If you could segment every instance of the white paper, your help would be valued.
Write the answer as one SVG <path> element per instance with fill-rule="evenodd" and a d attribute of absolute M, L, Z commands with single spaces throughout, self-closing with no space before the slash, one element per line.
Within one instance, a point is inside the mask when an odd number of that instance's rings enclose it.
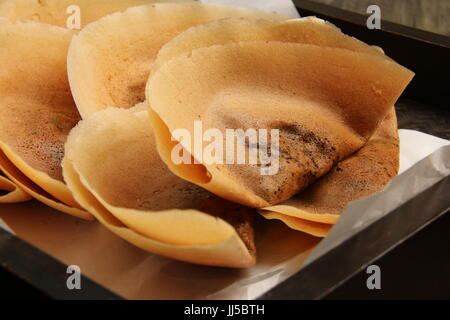
<path fill-rule="evenodd" d="M 400 164 L 399 175 L 421 160 L 434 152 L 443 146 L 450 145 L 450 141 L 420 132 L 412 130 L 404 129 L 399 129 L 400 145 Z"/>
<path fill-rule="evenodd" d="M 10 233 L 15 234 L 11 228 L 5 223 L 7 222 L 2 221 L 4 220 L 0 218 L 0 228 L 1 228 L 9 232 Z"/>
<path fill-rule="evenodd" d="M 214 3 L 233 6 L 252 8 L 263 10 L 269 12 L 276 12 L 294 18 L 299 18 L 300 16 L 293 3 L 291 0 L 202 0 L 199 2 L 206 3 Z"/>

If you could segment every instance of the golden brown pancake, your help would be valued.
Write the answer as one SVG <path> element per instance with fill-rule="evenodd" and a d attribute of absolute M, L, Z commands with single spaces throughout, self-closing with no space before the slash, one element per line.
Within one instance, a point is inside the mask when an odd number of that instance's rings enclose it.
<path fill-rule="evenodd" d="M 90 114 L 109 106 L 121 108 L 129 108 L 145 100 L 145 86 L 153 64 L 159 49 L 168 41 L 189 27 L 210 21 L 228 17 L 250 17 L 272 19 L 280 19 L 284 18 L 271 13 L 267 13 L 253 9 L 238 8 L 212 4 L 205 5 L 197 3 L 175 4 L 163 3 L 130 8 L 122 13 L 116 13 L 103 18 L 91 24 L 82 30 L 74 39 L 69 50 L 68 63 L 68 71 L 72 92 L 78 108 L 83 118 Z"/>
<path fill-rule="evenodd" d="M 15 184 L 10 180 L 5 177 L 0 170 L 0 203 L 15 203 L 27 201 L 31 199 L 31 197 Z"/>
<path fill-rule="evenodd" d="M 276 220 L 280 220 L 292 229 L 306 233 L 321 238 L 326 237 L 328 233 L 332 228 L 333 224 L 315 222 L 287 215 L 272 211 L 267 211 L 261 210 L 260 213 L 267 219 L 272 220 L 272 219 Z"/>
<path fill-rule="evenodd" d="M 234 267 L 248 267 L 255 263 L 255 249 L 252 222 L 254 210 L 221 199 L 194 185 L 173 175 L 159 158 L 146 110 L 108 108 L 91 116 L 80 122 L 70 134 L 66 146 L 66 155 L 63 162 L 64 176 L 76 199 L 103 224 L 117 234 L 137 246 L 152 252 L 185 261 L 201 264 Z"/>
<path fill-rule="evenodd" d="M 4 153 L 0 149 L 0 168 L 4 173 L 15 185 L 19 187 L 28 194 L 39 201 L 53 208 L 76 217 L 78 217 L 87 220 L 92 220 L 93 216 L 87 212 L 79 208 L 79 206 L 75 207 L 70 206 L 62 202 L 54 197 L 36 184 L 25 175 L 6 157 Z"/>
<path fill-rule="evenodd" d="M 80 7 L 81 27 L 111 13 L 122 11 L 130 7 L 148 4 L 158 2 L 186 2 L 189 0 L 0 0 L 0 16 L 5 17 L 14 22 L 18 20 L 32 20 L 38 22 L 46 23 L 63 27 L 67 27 L 67 20 L 73 12 L 67 8 L 74 5 Z"/>
<path fill-rule="evenodd" d="M 279 203 L 296 194 L 325 174 L 337 163 L 363 146 L 412 78 L 413 73 L 382 55 L 307 44 L 272 41 L 230 43 L 197 49 L 180 55 L 164 64 L 152 74 L 147 85 L 147 99 L 151 104 L 152 112 L 151 116 L 161 157 L 174 173 L 226 199 L 253 207 L 265 207 Z M 275 175 L 261 175 L 261 168 L 256 164 L 235 165 L 205 163 L 200 154 L 202 150 L 191 150 L 192 141 L 179 141 L 200 164 L 178 165 L 172 162 L 171 153 L 178 141 L 172 142 L 170 132 L 179 129 L 186 129 L 194 138 L 194 121 L 201 121 L 204 132 L 209 129 L 219 129 L 225 137 L 225 129 L 277 129 L 279 133 L 280 170 Z M 247 151 L 252 147 L 246 144 Z"/>
<path fill-rule="evenodd" d="M 158 53 L 154 69 L 157 69 L 166 62 L 178 56 L 183 53 L 188 52 L 204 47 L 235 42 L 262 41 L 277 41 L 293 43 L 301 43 L 312 44 L 327 47 L 340 48 L 358 52 L 370 53 L 388 58 L 384 55 L 382 50 L 378 47 L 370 46 L 354 38 L 344 34 L 334 25 L 319 18 L 310 16 L 308 17 L 283 21 L 271 21 L 259 19 L 239 18 L 231 18 L 218 20 L 192 27 L 183 32 L 164 45 Z"/>
<path fill-rule="evenodd" d="M 0 149 L 0 168 L 5 174 L 15 185 L 19 187 L 28 194 L 39 201 L 53 208 L 71 215 L 77 217 L 87 220 L 92 220 L 93 216 L 87 212 L 83 210 L 78 207 L 72 207 L 62 202 L 51 195 L 44 190 L 26 176 L 6 157 L 4 153 Z"/>
<path fill-rule="evenodd" d="M 50 25 L 32 22 L 22 22 L 12 23 L 0 17 L 0 121 L 2 125 L 0 129 L 0 148 L 5 161 L 9 161 L 29 179 L 33 181 L 40 188 L 66 206 L 76 208 L 78 213 L 81 209 L 74 199 L 63 181 L 61 163 L 64 153 L 64 143 L 71 128 L 78 122 L 80 118 L 69 89 L 66 68 L 66 60 L 68 47 L 73 33 L 65 29 Z M 17 171 L 2 167 L 5 174 L 12 179 Z M 22 187 L 26 182 L 19 179 L 15 183 Z M 73 210 L 69 208 L 66 212 L 73 214 Z M 86 212 L 80 216 L 86 217 Z"/>
<path fill-rule="evenodd" d="M 292 198 L 277 205 L 266 208 L 260 212 L 265 216 L 270 215 L 272 211 L 278 213 L 280 220 L 290 219 L 290 217 L 298 218 L 321 223 L 335 223 L 348 203 L 382 190 L 389 181 L 397 174 L 399 166 L 399 143 L 396 116 L 394 106 L 365 146 L 354 154 L 339 163 L 327 174 L 305 190 Z"/>

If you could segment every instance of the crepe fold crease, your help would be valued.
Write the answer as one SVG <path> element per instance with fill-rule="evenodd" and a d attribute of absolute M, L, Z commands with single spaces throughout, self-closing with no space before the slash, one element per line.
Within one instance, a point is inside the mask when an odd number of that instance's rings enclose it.
<path fill-rule="evenodd" d="M 147 110 L 142 111 L 137 107 L 130 109 L 120 109 L 110 108 L 98 112 L 82 121 L 71 132 L 65 147 L 66 153 L 63 163 L 64 177 L 78 202 L 114 233 L 144 250 L 180 260 L 200 264 L 230 267 L 249 267 L 255 263 L 255 250 L 253 230 L 254 210 L 223 200 L 196 186 L 173 175 L 160 159 L 157 152 Z"/>
<path fill-rule="evenodd" d="M 257 21 L 232 19 L 213 22 L 194 27 L 176 37 L 161 49 L 146 88 L 146 96 L 161 158 L 175 174 L 228 200 L 253 207 L 263 208 L 277 204 L 300 192 L 328 172 L 338 163 L 364 146 L 412 78 L 413 73 L 384 55 L 382 51 L 343 34 L 336 27 L 315 18 L 277 22 Z M 242 130 L 277 130 L 279 134 L 278 173 L 262 176 L 260 163 L 228 164 L 223 151 L 223 161 L 210 163 L 203 158 L 206 143 L 199 148 L 194 147 L 197 122 L 202 124 L 202 131 L 219 130 L 225 138 L 227 129 Z M 175 163 L 173 153 L 180 145 L 197 163 Z M 172 133 L 177 130 L 185 130 L 190 134 L 188 139 L 175 138 Z M 246 153 L 256 144 L 245 140 Z"/>
<path fill-rule="evenodd" d="M 27 201 L 31 199 L 31 197 L 15 184 L 4 176 L 0 170 L 0 203 L 14 203 L 23 202 Z"/>
<path fill-rule="evenodd" d="M 0 17 L 0 169 L 17 186 L 35 198 L 61 211 L 86 219 L 92 219 L 91 215 L 81 209 L 74 199 L 63 181 L 61 163 L 64 152 L 63 148 L 68 132 L 80 119 L 69 89 L 67 77 L 66 65 L 67 51 L 73 33 L 65 29 L 50 25 L 32 22 L 22 22 L 12 23 Z"/>

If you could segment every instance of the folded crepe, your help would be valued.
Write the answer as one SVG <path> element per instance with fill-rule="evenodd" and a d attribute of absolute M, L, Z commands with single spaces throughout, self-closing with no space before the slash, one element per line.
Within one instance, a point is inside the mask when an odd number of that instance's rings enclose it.
<path fill-rule="evenodd" d="M 81 26 L 82 27 L 102 17 L 114 12 L 122 11 L 129 7 L 137 6 L 159 2 L 186 2 L 190 0 L 0 0 L 0 17 L 5 17 L 14 22 L 18 20 L 32 20 L 38 22 L 46 23 L 62 27 L 66 27 L 69 16 L 73 13 L 71 6 L 78 6 L 80 10 Z"/>
<path fill-rule="evenodd" d="M 189 27 L 210 21 L 228 17 L 248 17 L 263 18 L 271 20 L 285 18 L 272 13 L 266 13 L 260 10 L 231 7 L 213 4 L 187 3 L 183 4 L 157 3 L 155 4 L 130 8 L 124 12 L 112 14 L 92 23 L 75 36 L 70 47 L 68 58 L 68 71 L 71 89 L 78 108 L 83 118 L 108 106 L 124 108 L 129 108 L 145 100 L 145 85 L 152 68 L 153 61 L 161 47 L 168 41 Z"/>
<path fill-rule="evenodd" d="M 67 49 L 73 33 L 66 29 L 46 24 L 31 22 L 22 22 L 12 23 L 4 18 L 0 18 L 0 123 L 0 169 L 18 186 L 32 196 L 52 207 L 81 218 L 92 219 L 91 215 L 86 212 L 77 204 L 63 180 L 61 162 L 64 152 L 64 145 L 68 132 L 80 119 L 69 89 L 66 70 Z"/>
<path fill-rule="evenodd" d="M 158 53 L 157 57 L 155 61 L 154 69 L 158 69 L 162 65 L 168 61 L 184 53 L 190 52 L 196 49 L 204 47 L 235 42 L 262 41 L 279 41 L 293 43 L 307 43 L 321 46 L 347 49 L 353 51 L 377 55 L 389 59 L 383 52 L 381 48 L 368 45 L 353 37 L 343 34 L 339 28 L 328 22 L 316 17 L 311 16 L 302 18 L 286 20 L 287 21 L 272 21 L 261 19 L 237 18 L 228 18 L 209 22 L 189 28 L 165 44 Z"/>
<path fill-rule="evenodd" d="M 151 117 L 161 157 L 174 173 L 226 199 L 249 206 L 262 208 L 282 202 L 297 194 L 329 171 L 332 167 L 362 147 L 368 140 L 412 78 L 414 74 L 385 56 L 380 50 L 341 34 L 338 29 L 315 19 L 280 22 L 281 27 L 266 22 L 244 21 L 239 24 L 257 25 L 246 29 L 253 30 L 248 37 L 237 35 L 240 28 L 221 28 L 220 26 L 233 24 L 225 21 L 207 24 L 187 31 L 190 35 L 181 34 L 163 48 L 147 84 L 146 97 L 151 106 Z M 195 121 L 201 121 L 203 132 L 217 129 L 225 135 L 226 129 L 266 129 L 279 131 L 279 171 L 272 175 L 261 175 L 261 164 L 227 164 L 226 159 L 215 163 L 205 162 L 202 156 L 204 149 L 193 147 L 196 139 L 178 139 L 171 134 L 176 130 L 187 130 L 191 138 L 195 136 Z M 193 164 L 174 163 L 172 152 L 180 147 L 195 160 Z M 246 154 L 256 146 L 246 139 L 244 145 Z M 203 34 L 196 37 L 194 29 Z"/>
<path fill-rule="evenodd" d="M 262 211 L 260 212 L 267 220 L 280 220 L 289 227 L 294 230 L 295 230 L 312 235 L 316 237 L 322 238 L 326 237 L 333 226 L 333 224 L 325 223 L 321 223 L 307 220 L 287 215 L 272 211 Z"/>
<path fill-rule="evenodd" d="M 10 180 L 5 177 L 0 170 L 0 203 L 14 203 L 23 202 L 27 201 L 31 199 L 31 197 L 15 184 Z"/>
<path fill-rule="evenodd" d="M 254 210 L 223 200 L 196 186 L 173 175 L 160 159 L 156 149 L 152 130 L 149 125 L 148 112 L 138 107 L 130 109 L 121 109 L 109 108 L 93 115 L 82 121 L 71 131 L 65 147 L 66 151 L 63 164 L 65 180 L 79 203 L 114 233 L 142 249 L 179 260 L 206 265 L 233 267 L 249 267 L 255 263 L 255 250 L 252 221 L 254 216 Z"/>
<path fill-rule="evenodd" d="M 392 107 L 390 112 L 377 129 L 366 145 L 354 154 L 337 164 L 330 172 L 299 194 L 277 205 L 265 208 L 259 212 L 268 219 L 277 219 L 283 221 L 289 226 L 300 231 L 304 231 L 302 224 L 295 224 L 299 219 L 301 223 L 306 220 L 312 223 L 331 224 L 335 223 L 348 203 L 359 199 L 382 190 L 389 181 L 398 174 L 399 164 L 399 142 L 395 109 Z"/>

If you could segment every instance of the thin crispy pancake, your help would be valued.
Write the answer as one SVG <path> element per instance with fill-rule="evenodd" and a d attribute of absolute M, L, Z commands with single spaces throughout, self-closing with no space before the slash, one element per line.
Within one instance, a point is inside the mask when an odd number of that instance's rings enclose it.
<path fill-rule="evenodd" d="M 16 167 L 41 188 L 66 205 L 80 209 L 63 181 L 61 163 L 64 152 L 64 143 L 71 128 L 78 122 L 80 118 L 69 89 L 66 70 L 66 62 L 67 52 L 72 33 L 65 29 L 50 25 L 32 22 L 22 22 L 12 23 L 0 17 L 0 120 L 2 124 L 0 128 L 0 147 L 3 156 L 7 157 Z M 12 175 L 7 169 L 3 168 L 5 174 Z"/>
<path fill-rule="evenodd" d="M 270 220 L 274 219 L 276 220 L 280 220 L 292 229 L 313 235 L 314 236 L 323 238 L 327 236 L 328 232 L 332 229 L 333 224 L 315 222 L 283 214 L 277 212 L 260 210 L 260 212 L 265 218 Z"/>
<path fill-rule="evenodd" d="M 147 85 L 147 99 L 151 104 L 152 111 L 151 116 L 161 157 L 174 173 L 226 199 L 254 207 L 265 207 L 282 202 L 305 188 L 326 173 L 337 163 L 363 146 L 412 78 L 413 73 L 381 55 L 357 52 L 339 48 L 325 47 L 307 44 L 259 41 L 232 43 L 197 49 L 180 55 L 164 64 L 152 74 Z M 189 148 L 190 141 L 180 141 L 182 146 L 189 151 L 201 164 L 191 165 L 187 164 L 175 165 L 171 158 L 171 152 L 176 142 L 171 141 L 171 132 L 177 129 L 186 129 L 194 138 L 194 121 L 202 121 L 203 132 L 211 128 L 218 129 L 225 135 L 225 129 L 279 129 L 280 169 L 276 175 L 262 175 L 258 165 L 228 165 L 204 163 L 199 150 Z"/>
<path fill-rule="evenodd" d="M 83 118 L 108 106 L 124 108 L 129 108 L 145 100 L 145 86 L 152 67 L 153 62 L 159 50 L 165 43 L 184 30 L 198 24 L 227 17 L 250 17 L 272 19 L 283 19 L 277 15 L 252 9 L 237 8 L 211 4 L 205 5 L 197 3 L 175 4 L 163 3 L 130 8 L 122 13 L 116 13 L 103 18 L 91 24 L 82 30 L 74 39 L 69 50 L 68 61 L 68 70 L 71 88 L 78 108 Z"/>
<path fill-rule="evenodd" d="M 280 214 L 279 218 L 283 221 L 288 220 L 292 217 L 323 223 L 335 223 L 342 211 L 348 203 L 382 190 L 389 181 L 397 174 L 399 166 L 399 143 L 396 116 L 394 106 L 364 147 L 354 154 L 336 165 L 329 173 L 301 193 L 278 205 L 266 208 L 260 212 L 265 216 L 273 212 Z"/>
<path fill-rule="evenodd" d="M 277 41 L 293 43 L 304 43 L 317 45 L 327 47 L 340 48 L 360 52 L 382 56 L 388 59 L 380 48 L 368 45 L 354 38 L 344 34 L 334 25 L 321 19 L 314 17 L 304 17 L 306 18 L 293 19 L 279 22 L 277 21 L 259 20 L 244 18 L 231 18 L 214 21 L 192 27 L 183 32 L 174 38 L 162 47 L 157 56 L 154 69 L 158 69 L 161 65 L 185 52 L 190 52 L 196 49 L 221 44 L 236 42 L 261 41 Z"/>
<path fill-rule="evenodd" d="M 63 163 L 65 179 L 76 198 L 83 206 L 109 228 L 132 243 L 150 251 L 178 259 L 201 264 L 236 267 L 247 267 L 254 264 L 255 252 L 252 222 L 254 214 L 253 210 L 225 201 L 194 185 L 173 175 L 160 159 L 157 152 L 147 111 L 116 109 L 110 108 L 95 114 L 80 122 L 70 134 L 66 146 L 66 155 Z M 117 230 L 117 225 L 121 227 L 122 231 Z"/>
<path fill-rule="evenodd" d="M 63 203 L 44 190 L 26 176 L 8 159 L 4 153 L 0 149 L 0 168 L 3 172 L 13 183 L 19 187 L 28 194 L 39 201 L 55 209 L 73 216 L 87 220 L 93 220 L 93 216 L 87 212 L 79 208 L 79 206 L 73 207 Z"/>
<path fill-rule="evenodd" d="M 31 197 L 15 184 L 10 180 L 5 177 L 0 170 L 0 203 L 14 203 L 23 202 L 27 201 L 31 199 Z"/>
<path fill-rule="evenodd" d="M 114 12 L 122 11 L 129 7 L 143 5 L 158 2 L 186 2 L 189 0 L 0 0 L 0 16 L 5 17 L 14 22 L 18 20 L 32 20 L 38 22 L 46 23 L 66 28 L 67 20 L 72 12 L 66 12 L 69 7 L 75 5 L 80 8 L 81 23 L 81 27 L 99 19 L 100 18 Z"/>

